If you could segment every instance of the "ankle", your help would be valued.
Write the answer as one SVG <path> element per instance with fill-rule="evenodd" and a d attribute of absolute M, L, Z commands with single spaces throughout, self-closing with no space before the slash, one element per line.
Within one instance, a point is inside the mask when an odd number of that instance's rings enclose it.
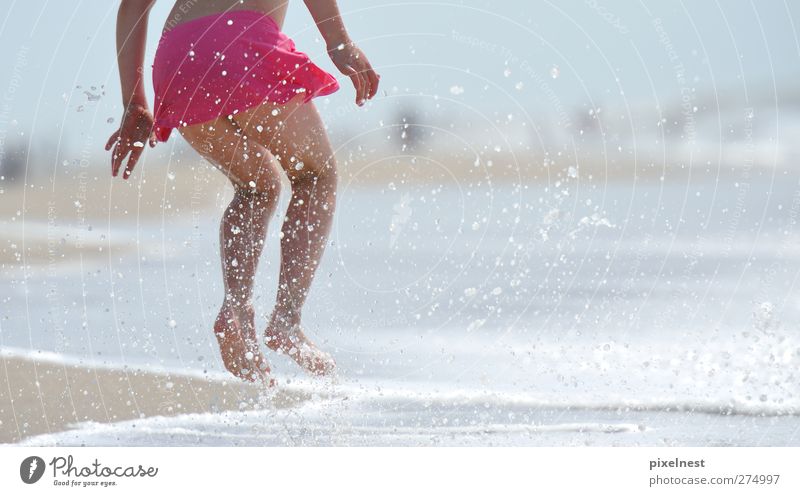
<path fill-rule="evenodd" d="M 226 296 L 222 304 L 221 310 L 239 315 L 245 313 L 252 313 L 254 309 L 251 299 L 249 299 Z"/>
<path fill-rule="evenodd" d="M 289 311 L 280 309 L 276 309 L 273 313 L 270 320 L 270 328 L 276 331 L 287 330 L 300 325 L 301 319 L 300 313 L 296 311 Z"/>

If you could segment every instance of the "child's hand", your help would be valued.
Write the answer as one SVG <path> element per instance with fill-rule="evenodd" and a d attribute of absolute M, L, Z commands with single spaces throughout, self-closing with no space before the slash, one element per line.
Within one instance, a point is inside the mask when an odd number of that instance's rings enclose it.
<path fill-rule="evenodd" d="M 123 176 L 124 179 L 128 179 L 144 149 L 144 143 L 149 142 L 150 146 L 154 147 L 156 143 L 154 128 L 154 118 L 146 106 L 131 103 L 125 111 L 119 129 L 111 135 L 105 147 L 109 151 L 113 145 L 112 160 L 112 176 L 116 177 L 124 159 L 130 153 Z"/>
<path fill-rule="evenodd" d="M 341 72 L 350 77 L 356 91 L 356 104 L 360 106 L 368 99 L 372 99 L 377 92 L 380 77 L 373 69 L 363 52 L 351 42 L 347 42 L 331 48 L 328 51 L 332 61 Z"/>

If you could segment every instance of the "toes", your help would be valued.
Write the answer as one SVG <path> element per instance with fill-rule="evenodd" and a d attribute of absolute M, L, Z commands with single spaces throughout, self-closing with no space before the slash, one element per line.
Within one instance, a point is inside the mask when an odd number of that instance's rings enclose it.
<path fill-rule="evenodd" d="M 236 377 L 247 382 L 256 382 L 260 381 L 274 383 L 268 377 L 270 369 L 268 364 L 258 347 L 255 329 L 252 323 L 253 312 L 245 307 L 246 316 L 240 320 L 231 315 L 230 311 L 223 309 L 217 319 L 215 326 L 215 335 L 218 339 L 225 368 Z"/>
<path fill-rule="evenodd" d="M 309 373 L 320 376 L 330 374 L 335 368 L 335 363 L 330 355 L 320 350 L 311 342 L 307 339 L 300 329 L 295 326 L 290 333 L 284 334 L 269 334 L 265 335 L 265 344 L 272 350 L 286 354 L 288 356 Z"/>
<path fill-rule="evenodd" d="M 306 363 L 306 368 L 316 375 L 321 376 L 327 375 L 331 373 L 335 370 L 335 363 L 333 359 L 329 354 L 319 351 L 318 351 L 312 356 L 307 358 Z"/>
<path fill-rule="evenodd" d="M 255 377 L 251 374 L 249 369 L 236 367 L 235 366 L 228 369 L 231 372 L 238 378 L 244 380 L 248 382 L 255 382 Z"/>
<path fill-rule="evenodd" d="M 256 361 L 255 368 L 252 375 L 254 380 L 252 382 L 258 381 L 270 387 L 274 387 L 275 382 L 270 373 L 270 369 L 265 359 L 264 360 L 262 356 L 260 361 Z"/>
<path fill-rule="evenodd" d="M 331 373 L 335 370 L 335 366 L 334 362 L 327 362 L 323 361 L 318 364 L 317 370 L 317 374 L 322 376 L 327 375 Z"/>

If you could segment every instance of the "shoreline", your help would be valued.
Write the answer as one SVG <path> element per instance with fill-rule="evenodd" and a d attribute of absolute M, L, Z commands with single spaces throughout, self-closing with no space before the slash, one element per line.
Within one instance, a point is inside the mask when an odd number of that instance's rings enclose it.
<path fill-rule="evenodd" d="M 437 386 L 427 389 L 389 382 L 376 389 L 365 383 L 339 384 L 333 389 L 280 378 L 278 387 L 262 396 L 260 388 L 227 378 L 222 372 L 149 368 L 145 365 L 111 365 L 52 353 L 0 347 L 0 445 L 53 446 L 221 446 L 360 445 L 385 446 L 444 445 L 484 446 L 488 445 L 533 446 L 601 445 L 618 446 L 723 445 L 727 446 L 796 445 L 794 437 L 800 415 L 796 410 L 765 410 L 753 404 L 662 398 L 644 402 L 626 398 L 560 399 L 509 391 L 446 389 Z M 502 411 L 510 417 L 489 415 L 473 423 L 475 412 Z M 453 422 L 441 423 L 436 420 L 445 413 Z M 417 419 L 410 423 L 401 421 L 406 417 Z"/>
<path fill-rule="evenodd" d="M 147 371 L 137 368 L 122 369 L 86 364 L 60 363 L 46 358 L 42 360 L 7 353 L 0 355 L 0 444 L 17 443 L 32 436 L 62 432 L 77 424 L 88 422 L 109 423 L 159 416 L 170 417 L 182 414 L 249 410 L 266 404 L 277 409 L 288 408 L 306 401 L 309 394 L 293 390 L 280 389 L 267 393 L 268 399 L 264 400 L 260 387 L 232 380 L 166 371 Z"/>

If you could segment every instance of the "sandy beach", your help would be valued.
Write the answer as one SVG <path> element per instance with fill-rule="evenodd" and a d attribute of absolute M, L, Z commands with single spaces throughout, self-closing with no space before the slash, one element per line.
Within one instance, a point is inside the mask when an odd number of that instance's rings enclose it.
<path fill-rule="evenodd" d="M 135 247 L 140 240 L 111 235 L 111 229 L 122 228 L 133 229 L 142 224 L 163 224 L 167 228 L 175 224 L 195 220 L 211 211 L 221 212 L 232 192 L 226 178 L 211 166 L 199 160 L 179 170 L 172 170 L 163 165 L 149 164 L 128 181 L 112 177 L 107 170 L 96 167 L 75 168 L 61 171 L 54 177 L 31 177 L 27 183 L 0 184 L 0 201 L 6 209 L 0 225 L 4 235 L 0 251 L 0 268 L 14 270 L 23 265 L 49 265 L 81 259 L 97 259 L 121 254 Z"/>
<path fill-rule="evenodd" d="M 259 397 L 261 389 L 241 382 L 164 372 L 160 373 L 133 368 L 125 370 L 59 363 L 49 360 L 37 360 L 3 352 L 0 356 L 0 443 L 14 443 L 31 436 L 67 430 L 71 425 L 86 422 L 107 423 L 158 416 L 172 416 L 186 413 L 236 411 L 251 409 L 262 401 L 274 408 L 285 408 L 300 403 L 304 398 L 303 393 L 282 390 L 271 395 L 267 401 Z"/>

